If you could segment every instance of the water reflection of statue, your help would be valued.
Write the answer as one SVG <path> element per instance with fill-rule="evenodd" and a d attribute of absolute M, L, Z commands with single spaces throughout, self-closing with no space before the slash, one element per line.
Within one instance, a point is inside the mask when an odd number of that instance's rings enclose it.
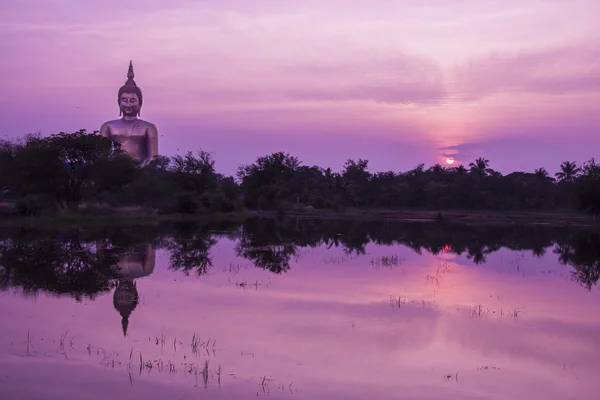
<path fill-rule="evenodd" d="M 130 315 L 138 305 L 139 297 L 135 281 L 135 279 L 145 277 L 149 275 L 153 272 L 155 265 L 155 258 L 156 250 L 150 245 L 145 244 L 143 245 L 135 246 L 133 251 L 128 252 L 121 256 L 117 266 L 120 277 L 113 295 L 113 304 L 115 308 L 120 314 L 122 318 L 122 327 L 124 336 L 126 336 Z"/>
<path fill-rule="evenodd" d="M 143 103 L 142 92 L 134 80 L 134 75 L 132 62 L 130 62 L 126 83 L 118 90 L 118 104 L 122 118 L 105 122 L 101 127 L 100 134 L 120 144 L 121 149 L 140 162 L 144 164 L 158 154 L 158 134 L 156 126 L 151 123 L 138 118 Z"/>

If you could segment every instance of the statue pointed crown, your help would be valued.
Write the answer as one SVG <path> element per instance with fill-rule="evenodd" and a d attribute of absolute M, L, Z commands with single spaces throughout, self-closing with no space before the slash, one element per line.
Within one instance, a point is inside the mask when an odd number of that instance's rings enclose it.
<path fill-rule="evenodd" d="M 114 307 L 122 317 L 121 324 L 124 336 L 126 336 L 129 323 L 129 318 L 131 314 L 137 307 L 139 299 L 139 295 L 134 280 L 119 280 L 113 295 L 113 303 Z"/>
<path fill-rule="evenodd" d="M 130 60 L 129 68 L 128 69 L 127 78 L 128 78 L 125 84 L 125 86 L 133 86 L 137 87 L 137 86 L 134 80 L 134 73 L 133 69 L 132 60 Z"/>
<path fill-rule="evenodd" d="M 123 86 L 121 86 L 118 93 L 117 101 L 119 105 L 121 95 L 124 93 L 133 93 L 137 95 L 139 102 L 140 111 L 143 103 L 142 92 L 137 85 L 134 79 L 134 73 L 132 61 L 131 59 L 128 69 L 127 76 L 127 80 Z"/>

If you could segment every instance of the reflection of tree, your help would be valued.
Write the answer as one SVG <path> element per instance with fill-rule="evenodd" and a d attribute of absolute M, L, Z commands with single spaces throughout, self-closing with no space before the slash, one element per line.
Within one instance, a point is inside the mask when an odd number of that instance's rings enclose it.
<path fill-rule="evenodd" d="M 471 226 L 440 223 L 397 223 L 377 221 L 286 219 L 251 218 L 241 224 L 229 222 L 183 222 L 158 226 L 123 229 L 106 229 L 95 231 L 78 230 L 74 232 L 28 234 L 0 232 L 0 290 L 15 286 L 27 292 L 47 291 L 52 293 L 69 295 L 79 299 L 83 296 L 93 297 L 98 293 L 108 291 L 118 283 L 123 285 L 115 295 L 115 302 L 134 306 L 137 300 L 134 279 L 141 275 L 127 277 L 121 276 L 134 273 L 135 265 L 154 265 L 155 248 L 162 248 L 169 253 L 169 268 L 188 275 L 193 271 L 198 275 L 205 275 L 212 265 L 210 250 L 217 242 L 217 235 L 236 241 L 235 254 L 251 261 L 257 267 L 277 274 L 289 271 L 291 258 L 298 256 L 297 247 L 315 247 L 340 248 L 347 254 L 366 255 L 366 246 L 370 243 L 385 246 L 404 245 L 419 253 L 428 252 L 434 254 L 449 252 L 469 258 L 476 264 L 485 264 L 488 255 L 505 248 L 517 251 L 529 250 L 538 257 L 543 255 L 547 248 L 554 246 L 560 263 L 574 267 L 574 278 L 590 289 L 600 278 L 600 239 L 598 231 L 581 231 L 574 236 L 571 228 L 500 226 Z M 141 273 L 150 273 L 147 267 L 143 267 Z M 125 305 L 123 315 L 128 314 Z"/>
<path fill-rule="evenodd" d="M 600 240 L 598 233 L 583 231 L 575 238 L 571 238 L 569 228 L 532 226 L 473 226 L 438 223 L 389 223 L 378 221 L 259 219 L 250 219 L 245 222 L 236 247 L 237 254 L 253 262 L 256 266 L 277 273 L 289 270 L 289 259 L 297 253 L 296 247 L 315 247 L 323 244 L 326 248 L 341 247 L 345 253 L 365 254 L 365 245 L 371 242 L 381 245 L 402 245 L 410 248 L 420 255 L 424 250 L 435 255 L 443 251 L 460 255 L 464 254 L 475 264 L 486 264 L 488 255 L 496 252 L 503 248 L 519 251 L 530 250 L 535 257 L 541 257 L 546 253 L 546 249 L 558 243 L 556 252 L 561 263 L 572 265 L 575 269 L 574 277 L 585 286 L 589 288 L 600 278 Z"/>
<path fill-rule="evenodd" d="M 278 245 L 273 244 L 260 246 L 253 242 L 244 235 L 240 240 L 236 249 L 237 254 L 253 262 L 255 266 L 278 274 L 286 272 L 290 269 L 290 260 L 292 256 L 296 254 L 296 246 L 290 243 Z"/>
<path fill-rule="evenodd" d="M 239 247 L 249 254 L 247 250 L 252 248 L 263 249 L 267 246 L 281 246 L 285 244 L 297 246 L 309 246 L 313 247 L 323 244 L 328 248 L 341 247 L 346 254 L 366 254 L 365 246 L 370 243 L 387 246 L 394 245 L 401 245 L 409 247 L 419 254 L 426 251 L 436 255 L 445 250 L 458 255 L 465 254 L 477 264 L 486 263 L 486 256 L 503 248 L 507 248 L 518 251 L 529 250 L 538 255 L 543 253 L 545 248 L 552 246 L 559 233 L 556 229 L 524 227 L 509 227 L 495 226 L 479 227 L 449 224 L 401 223 L 389 223 L 378 221 L 324 220 L 299 220 L 249 219 L 244 224 Z M 294 254 L 293 250 L 289 249 L 290 254 Z"/>
<path fill-rule="evenodd" d="M 467 249 L 467 257 L 468 259 L 472 259 L 474 264 L 479 265 L 479 264 L 483 264 L 487 261 L 486 256 L 486 255 L 490 253 L 485 247 L 486 246 L 476 245 L 478 244 L 471 246 Z"/>
<path fill-rule="evenodd" d="M 546 254 L 546 248 L 544 247 L 534 247 L 532 250 L 533 255 L 536 257 L 540 258 Z"/>
<path fill-rule="evenodd" d="M 289 263 L 292 256 L 296 255 L 296 245 L 286 238 L 286 236 L 295 236 L 289 233 L 289 226 L 282 224 L 278 230 L 275 220 L 249 220 L 244 224 L 244 228 L 236 246 L 236 254 L 253 262 L 255 266 L 277 274 L 288 271 L 290 267 Z"/>
<path fill-rule="evenodd" d="M 581 285 L 589 290 L 595 285 L 600 278 L 600 237 L 598 232 L 585 234 L 578 234 L 567 243 L 563 242 L 558 243 L 554 251 L 558 255 L 559 262 L 565 265 L 571 265 L 574 269 L 571 274 L 575 280 L 581 283 Z"/>
<path fill-rule="evenodd" d="M 79 300 L 83 296 L 94 298 L 98 293 L 110 290 L 113 286 L 112 280 L 119 275 L 115 266 L 119 255 L 114 251 L 109 250 L 95 251 L 94 246 L 81 242 L 77 234 L 55 239 L 47 240 L 18 237 L 4 241 L 0 246 L 0 288 L 5 290 L 11 287 L 17 287 L 28 293 L 36 293 L 41 290 L 60 295 L 69 295 Z"/>
<path fill-rule="evenodd" d="M 170 252 L 170 268 L 174 270 L 180 270 L 187 276 L 191 270 L 195 270 L 198 276 L 206 274 L 212 265 L 212 260 L 210 256 L 210 248 L 215 245 L 217 241 L 210 231 L 208 225 L 199 226 L 194 223 L 185 223 L 177 225 L 177 232 L 172 236 L 165 240 L 164 247 Z"/>
<path fill-rule="evenodd" d="M 83 296 L 94 299 L 97 294 L 106 292 L 117 286 L 120 280 L 149 275 L 154 267 L 155 249 L 149 250 L 150 244 L 156 242 L 160 232 L 154 227 L 135 228 L 130 226 L 126 229 L 119 228 L 75 229 L 66 228 L 52 229 L 33 229 L 3 230 L 0 234 L 0 289 L 6 290 L 11 287 L 19 288 L 25 292 L 32 293 L 43 291 L 59 295 L 67 295 L 80 300 Z M 140 271 L 135 271 L 139 263 L 144 265 Z"/>

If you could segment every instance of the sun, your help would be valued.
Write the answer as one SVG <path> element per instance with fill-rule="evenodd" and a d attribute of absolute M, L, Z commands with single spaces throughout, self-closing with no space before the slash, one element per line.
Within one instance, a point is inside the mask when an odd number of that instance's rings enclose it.
<path fill-rule="evenodd" d="M 455 161 L 456 160 L 452 157 L 447 157 L 446 160 L 446 162 L 448 165 L 452 165 Z"/>

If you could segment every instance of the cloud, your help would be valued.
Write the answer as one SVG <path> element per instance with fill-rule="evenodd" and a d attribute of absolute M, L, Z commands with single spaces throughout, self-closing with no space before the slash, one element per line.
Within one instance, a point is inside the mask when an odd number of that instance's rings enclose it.
<path fill-rule="evenodd" d="M 0 28 L 10 39 L 2 50 L 11 62 L 0 69 L 10 80 L 15 91 L 31 83 L 39 86 L 58 85 L 71 81 L 69 86 L 89 85 L 89 78 L 83 76 L 93 74 L 96 80 L 105 82 L 111 68 L 132 58 L 149 80 L 140 79 L 140 86 L 165 88 L 183 88 L 189 100 L 203 102 L 202 106 L 211 107 L 215 104 L 232 103 L 251 105 L 258 101 L 277 103 L 284 101 L 368 101 L 393 104 L 402 103 L 425 104 L 442 102 L 445 95 L 443 71 L 433 58 L 395 48 L 390 52 L 384 52 L 368 43 L 357 41 L 358 35 L 350 32 L 349 20 L 327 21 L 319 11 L 295 9 L 246 13 L 217 7 L 213 4 L 191 6 L 179 0 L 176 7 L 165 11 L 153 3 L 132 21 L 118 17 L 85 22 L 57 17 L 38 23 L 34 18 L 0 22 Z M 105 71 L 98 71 L 92 66 L 101 57 Z M 92 6 L 79 11 L 89 17 Z M 39 64 L 46 65 L 43 74 L 39 74 Z"/>
<path fill-rule="evenodd" d="M 149 82 L 162 91 L 166 90 L 180 92 L 177 97 L 184 96 L 188 102 L 203 103 L 212 108 L 224 104 L 230 105 L 243 104 L 253 107 L 264 101 L 279 108 L 283 102 L 334 102 L 357 101 L 396 104 L 433 104 L 443 102 L 446 95 L 441 68 L 432 60 L 422 57 L 400 54 L 388 60 L 366 62 L 351 55 L 341 54 L 335 61 L 317 62 L 307 62 L 301 59 L 296 66 L 276 63 L 262 63 L 258 60 L 249 60 L 245 63 L 241 63 L 237 60 L 227 60 L 219 56 L 207 55 L 202 67 L 196 70 L 196 75 L 192 77 L 189 71 L 183 75 L 177 74 L 155 83 Z M 220 68 L 216 67 L 217 59 L 223 62 Z"/>
<path fill-rule="evenodd" d="M 439 103 L 445 98 L 444 77 L 442 69 L 432 58 L 404 53 L 397 53 L 384 58 L 380 57 L 368 51 L 362 51 L 357 54 L 348 54 L 343 58 L 311 63 L 302 62 L 294 66 L 284 66 L 278 70 L 281 74 L 304 83 L 303 87 L 296 87 L 292 94 L 293 98 L 325 100 L 370 100 L 386 103 L 415 103 L 420 104 Z"/>
<path fill-rule="evenodd" d="M 472 100 L 504 92 L 514 92 L 518 93 L 527 92 L 548 95 L 558 95 L 573 92 L 600 92 L 600 40 L 589 43 L 574 43 L 557 47 L 553 47 L 515 52 L 502 52 L 475 59 L 460 66 L 455 70 L 454 79 L 454 89 L 459 97 Z"/>
<path fill-rule="evenodd" d="M 566 160 L 582 163 L 595 156 L 595 150 L 600 144 L 600 138 L 593 135 L 586 136 L 582 135 L 576 138 L 572 136 L 549 136 L 541 138 L 531 132 L 523 131 L 521 135 L 485 140 L 461 143 L 457 145 L 442 147 L 438 149 L 445 154 L 452 155 L 460 163 L 467 164 L 480 156 L 486 158 L 490 161 L 490 167 L 505 174 L 515 171 L 527 171 L 532 172 L 535 168 L 544 167 L 552 174 L 558 172 L 560 163 Z"/>

